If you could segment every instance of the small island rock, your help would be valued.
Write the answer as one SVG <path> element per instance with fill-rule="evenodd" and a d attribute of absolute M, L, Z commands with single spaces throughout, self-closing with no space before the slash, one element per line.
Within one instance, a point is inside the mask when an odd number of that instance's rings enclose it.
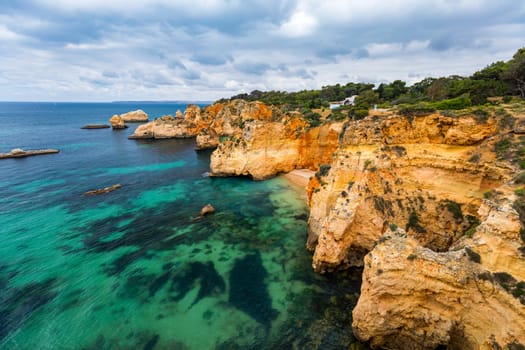
<path fill-rule="evenodd" d="M 148 116 L 144 111 L 139 109 L 140 110 L 131 111 L 120 115 L 124 122 L 147 122 L 148 120 Z"/>
<path fill-rule="evenodd" d="M 59 150 L 54 149 L 32 150 L 26 150 L 28 151 L 18 148 L 14 148 L 16 149 L 12 149 L 9 153 L 0 153 L 0 159 L 15 158 L 21 158 L 30 156 L 41 155 L 57 153 L 59 153 Z"/>
<path fill-rule="evenodd" d="M 206 204 L 201 210 L 200 215 L 201 217 L 205 216 L 209 214 L 213 214 L 215 212 L 215 208 L 210 204 Z"/>
<path fill-rule="evenodd" d="M 124 120 L 121 116 L 117 115 L 113 115 L 109 120 L 109 122 L 111 125 L 113 129 L 122 129 L 127 128 L 127 127 Z"/>
<path fill-rule="evenodd" d="M 93 190 L 91 190 L 84 193 L 85 196 L 96 195 L 98 195 L 108 193 L 116 190 L 117 189 L 121 188 L 123 186 L 119 183 L 104 188 Z"/>
<path fill-rule="evenodd" d="M 81 129 L 101 129 L 110 128 L 110 126 L 106 124 L 88 124 L 83 126 L 82 125 Z"/>

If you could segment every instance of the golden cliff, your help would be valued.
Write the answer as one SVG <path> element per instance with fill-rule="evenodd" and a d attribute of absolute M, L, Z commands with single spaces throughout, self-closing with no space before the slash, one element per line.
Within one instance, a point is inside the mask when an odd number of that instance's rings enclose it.
<path fill-rule="evenodd" d="M 222 137 L 241 135 L 244 124 L 249 121 L 269 121 L 279 116 L 281 111 L 273 107 L 269 107 L 259 102 L 247 102 L 243 100 L 235 100 L 227 103 L 217 103 L 206 107 L 202 109 L 198 106 L 194 105 L 189 105 L 184 113 L 177 113 L 175 117 L 169 115 L 160 117 L 149 123 L 144 124 L 138 127 L 130 137 L 134 139 L 144 139 L 187 138 L 196 137 L 197 149 L 216 148 Z"/>
<path fill-rule="evenodd" d="M 400 349 L 433 349 L 441 345 L 454 349 L 499 349 L 525 344 L 525 235 L 516 209 L 515 180 L 519 172 L 516 158 L 525 157 L 522 135 L 525 116 L 508 114 L 504 109 L 493 108 L 487 114 L 474 111 L 459 116 L 436 114 L 402 116 L 391 112 L 369 117 L 359 121 L 329 122 L 312 129 L 299 113 L 287 113 L 270 120 L 246 121 L 241 132 L 219 143 L 211 158 L 211 175 L 247 175 L 259 180 L 298 168 L 318 170 L 307 187 L 310 210 L 307 247 L 313 251 L 313 268 L 322 273 L 353 266 L 364 266 L 362 293 L 354 313 L 353 330 L 358 337 L 375 348 Z M 525 216 L 525 203 L 521 210 Z"/>
<path fill-rule="evenodd" d="M 338 137 L 341 131 L 342 123 L 327 123 L 319 127 L 310 128 L 308 122 L 304 120 L 300 113 L 293 112 L 283 115 L 279 120 L 270 122 L 260 121 L 253 121 L 247 122 L 241 135 L 233 137 L 219 144 L 218 148 L 212 153 L 210 166 L 212 175 L 217 176 L 245 175 L 260 180 L 299 168 L 317 169 L 320 164 L 331 161 L 332 155 L 338 146 Z"/>

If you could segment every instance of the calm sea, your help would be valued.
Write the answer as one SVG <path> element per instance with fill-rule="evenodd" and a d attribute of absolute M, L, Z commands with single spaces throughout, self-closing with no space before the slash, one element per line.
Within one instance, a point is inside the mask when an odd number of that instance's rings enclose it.
<path fill-rule="evenodd" d="M 243 178 L 209 178 L 204 175 L 209 169 L 209 152 L 195 152 L 193 140 L 140 141 L 127 139 L 138 123 L 123 131 L 79 129 L 86 123 L 107 123 L 111 115 L 141 108 L 152 118 L 185 110 L 185 105 L 163 103 L 0 103 L 0 153 L 16 149 L 58 148 L 59 154 L 0 161 L 0 349 L 341 349 L 354 342 L 351 332 L 351 313 L 359 287 L 359 271 L 332 276 L 319 276 L 311 270 L 311 255 L 305 250 L 307 210 L 303 191 L 281 178 L 258 182 Z M 83 192 L 121 183 L 123 188 L 105 195 L 86 197 Z M 207 202 L 216 208 L 216 214 L 199 220 L 193 219 Z"/>

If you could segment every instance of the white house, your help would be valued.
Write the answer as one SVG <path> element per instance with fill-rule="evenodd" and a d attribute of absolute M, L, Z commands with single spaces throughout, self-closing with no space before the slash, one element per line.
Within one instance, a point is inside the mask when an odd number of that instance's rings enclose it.
<path fill-rule="evenodd" d="M 343 101 L 331 102 L 330 101 L 329 108 L 331 109 L 335 109 L 340 107 L 344 105 L 346 106 L 349 105 L 354 105 L 355 101 L 355 99 L 357 96 L 358 95 L 353 95 L 353 96 L 345 98 Z"/>

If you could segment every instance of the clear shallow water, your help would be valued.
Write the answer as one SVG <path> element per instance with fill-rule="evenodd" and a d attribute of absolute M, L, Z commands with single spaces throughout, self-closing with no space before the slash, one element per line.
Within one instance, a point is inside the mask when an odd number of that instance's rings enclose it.
<path fill-rule="evenodd" d="M 352 343 L 350 314 L 359 288 L 358 272 L 332 276 L 318 276 L 311 269 L 311 256 L 304 248 L 307 210 L 301 189 L 280 178 L 259 183 L 243 178 L 208 178 L 201 175 L 209 170 L 209 152 L 194 152 L 194 140 L 134 141 L 126 139 L 135 127 L 115 132 L 109 129 L 81 130 L 82 124 L 106 123 L 111 115 L 141 108 L 153 117 L 185 109 L 181 104 L 98 104 L 0 103 L 0 153 L 15 148 L 59 148 L 61 154 L 0 161 L 0 349 L 273 349 L 277 348 L 322 349 L 346 348 Z M 86 191 L 115 184 L 122 183 L 121 189 L 106 195 L 87 197 L 81 195 Z M 214 204 L 216 215 L 197 220 L 192 220 L 206 203 Z"/>

